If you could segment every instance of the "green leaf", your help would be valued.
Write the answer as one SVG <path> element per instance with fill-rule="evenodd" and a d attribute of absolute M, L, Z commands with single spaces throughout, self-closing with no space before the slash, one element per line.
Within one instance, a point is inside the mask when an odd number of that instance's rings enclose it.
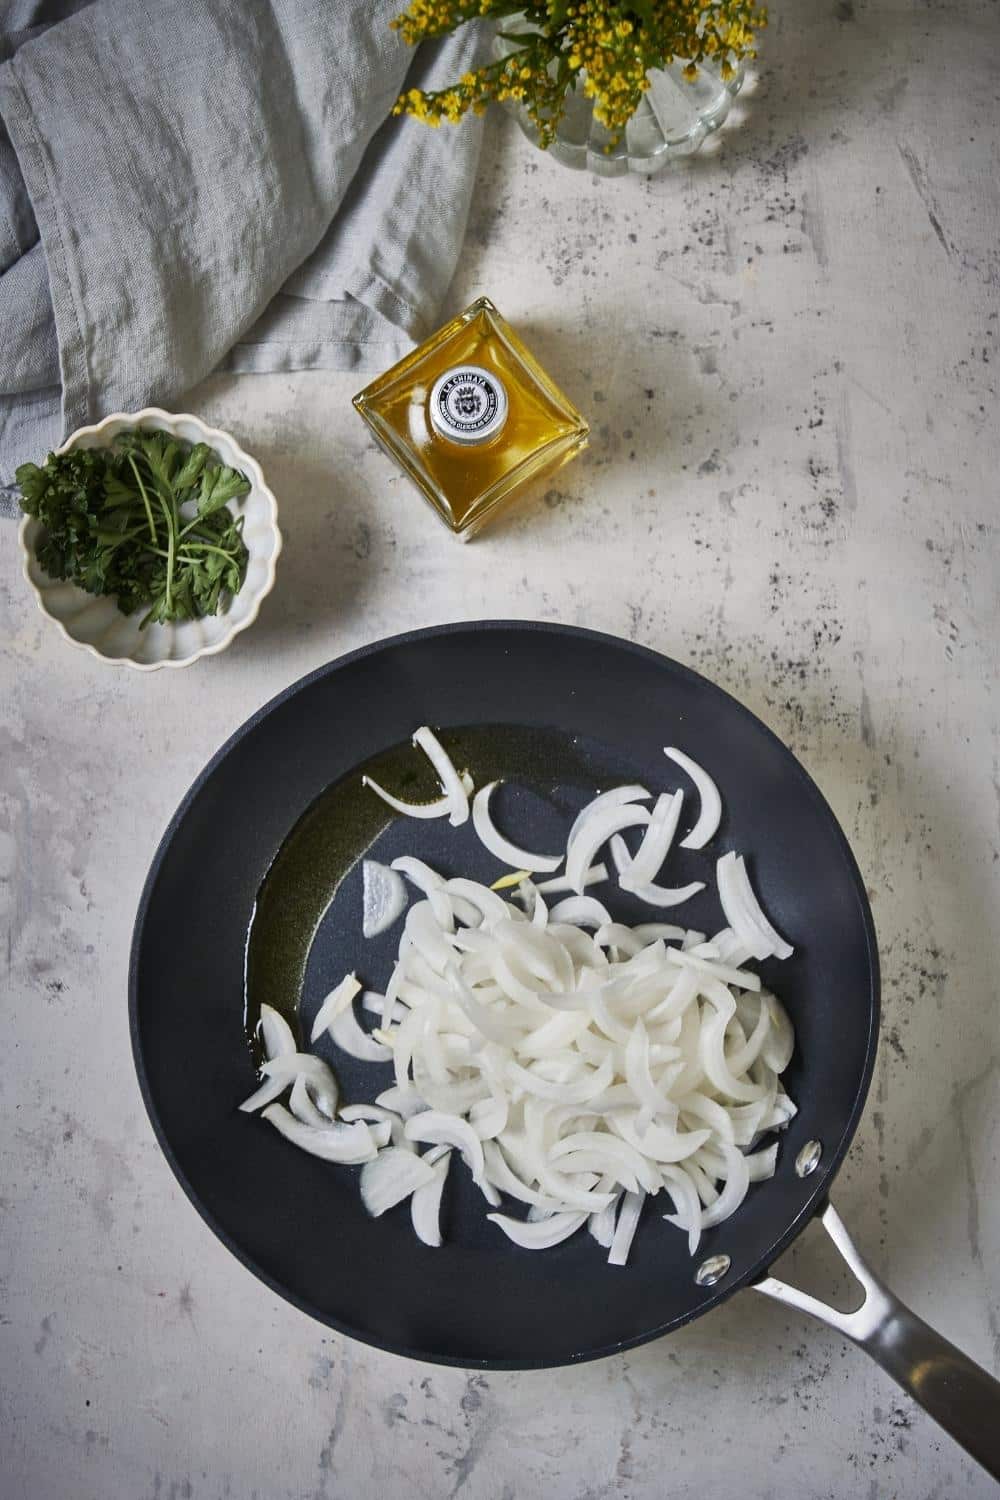
<path fill-rule="evenodd" d="M 198 443 L 193 446 L 174 477 L 174 485 L 177 490 L 187 489 L 194 485 L 212 456 L 212 449 L 206 443 Z"/>
<path fill-rule="evenodd" d="M 204 473 L 202 477 L 201 493 L 198 503 L 198 516 L 204 518 L 210 516 L 227 504 L 229 500 L 248 493 L 250 489 L 250 483 L 241 472 L 220 464 L 219 466 Z"/>
<path fill-rule="evenodd" d="M 240 588 L 248 559 L 242 539 L 242 521 L 227 511 L 226 501 L 250 489 L 245 476 L 219 463 L 207 444 L 189 446 L 161 433 L 145 431 L 120 434 L 112 447 L 48 455 L 44 464 L 21 464 L 16 474 L 23 509 L 42 523 L 36 551 L 39 564 L 51 578 L 70 581 L 89 592 L 111 595 L 124 615 L 145 609 L 144 624 L 214 613 L 227 587 Z M 181 502 L 196 492 L 209 511 L 184 535 L 176 520 Z M 200 551 L 185 554 L 186 542 L 199 542 Z M 168 558 L 175 558 L 169 578 Z"/>
<path fill-rule="evenodd" d="M 108 507 L 115 507 L 136 505 L 141 507 L 141 498 L 133 485 L 126 482 L 111 470 L 106 476 L 104 488 L 105 502 Z"/>

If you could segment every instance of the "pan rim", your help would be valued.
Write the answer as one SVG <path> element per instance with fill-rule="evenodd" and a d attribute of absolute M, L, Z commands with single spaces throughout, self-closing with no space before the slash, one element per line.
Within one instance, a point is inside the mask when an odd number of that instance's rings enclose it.
<path fill-rule="evenodd" d="M 144 881 L 134 921 L 128 968 L 128 1001 L 131 1050 L 143 1103 L 158 1144 L 181 1189 L 204 1222 L 231 1254 L 272 1291 L 316 1321 L 366 1345 L 416 1362 L 464 1369 L 506 1371 L 567 1367 L 613 1356 L 662 1337 L 719 1306 L 737 1292 L 761 1280 L 828 1201 L 829 1190 L 852 1143 L 867 1100 L 876 1061 L 881 1010 L 881 977 L 876 929 L 864 881 L 846 834 L 814 778 L 774 731 L 730 692 L 699 672 L 653 648 L 605 632 L 560 622 L 510 619 L 445 622 L 390 636 L 357 648 L 310 671 L 270 698 L 236 729 L 214 753 L 185 793 L 163 832 Z M 144 931 L 160 872 L 174 838 L 196 798 L 227 755 L 267 717 L 309 686 L 378 653 L 456 634 L 499 633 L 506 631 L 556 635 L 624 650 L 655 664 L 665 664 L 690 680 L 721 695 L 789 757 L 809 793 L 826 816 L 845 859 L 862 921 L 871 979 L 871 998 L 864 1064 L 839 1142 L 824 1160 L 824 1170 L 815 1190 L 762 1257 L 712 1290 L 701 1305 L 633 1337 L 558 1358 L 501 1359 L 429 1353 L 360 1330 L 320 1310 L 263 1269 L 218 1220 L 188 1178 L 161 1124 L 141 1044 L 139 1016 L 139 966 Z"/>

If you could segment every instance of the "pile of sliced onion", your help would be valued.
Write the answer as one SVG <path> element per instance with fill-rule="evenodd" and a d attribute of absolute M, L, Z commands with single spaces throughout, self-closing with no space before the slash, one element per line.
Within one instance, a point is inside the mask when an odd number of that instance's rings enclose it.
<path fill-rule="evenodd" d="M 489 811 L 494 782 L 477 792 L 426 727 L 413 736 L 441 779 L 442 797 L 430 804 L 410 804 L 369 783 L 395 810 L 417 817 L 469 818 L 483 846 L 514 871 L 491 889 L 470 880 L 448 879 L 414 857 L 398 858 L 391 869 L 364 861 L 365 934 L 382 933 L 406 911 L 394 967 L 383 992 L 365 991 L 350 973 L 321 1004 L 310 1033 L 357 1059 L 386 1067 L 384 1085 L 373 1102 L 339 1107 L 336 1076 L 323 1059 L 301 1051 L 280 1013 L 263 1006 L 260 1033 L 266 1055 L 260 1086 L 241 1108 L 257 1110 L 288 1139 L 328 1161 L 362 1165 L 361 1198 L 375 1216 L 409 1199 L 414 1231 L 426 1246 L 441 1245 L 440 1206 L 452 1156 L 463 1161 L 500 1231 L 523 1248 L 549 1248 L 586 1226 L 614 1265 L 625 1265 L 647 1199 L 665 1192 L 670 1211 L 662 1216 L 685 1233 L 692 1256 L 704 1232 L 734 1214 L 753 1184 L 774 1175 L 778 1147 L 772 1138 L 796 1113 L 780 1079 L 795 1046 L 791 1022 L 747 962 L 792 954 L 759 905 L 742 857 L 728 852 L 717 861 L 718 894 L 728 925 L 713 937 L 662 920 L 623 926 L 590 890 L 610 877 L 598 855 L 607 847 L 623 889 L 654 907 L 681 905 L 705 883 L 659 884 L 684 811 L 681 790 L 654 798 L 641 785 L 610 788 L 583 809 L 568 832 L 564 854 L 540 854 L 499 832 Z M 700 811 L 681 848 L 701 848 L 719 828 L 722 803 L 713 779 L 682 751 L 666 750 L 700 794 Z M 357 1004 L 380 1020 L 374 1033 L 360 1025 Z M 622 837 L 631 828 L 639 837 L 633 854 Z"/>

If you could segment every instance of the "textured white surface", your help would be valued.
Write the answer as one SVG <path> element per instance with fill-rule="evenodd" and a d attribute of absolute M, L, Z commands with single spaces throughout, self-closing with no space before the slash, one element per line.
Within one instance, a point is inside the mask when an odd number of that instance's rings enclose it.
<path fill-rule="evenodd" d="M 747 1293 L 663 1343 L 569 1372 L 484 1376 L 411 1365 L 332 1336 L 258 1285 L 210 1235 L 176 1186 L 145 1120 L 129 1057 L 125 996 L 128 937 L 142 877 L 167 818 L 208 755 L 254 708 L 305 671 L 361 642 L 440 619 L 509 615 L 579 622 L 639 639 L 705 671 L 762 715 L 805 760 L 845 824 L 871 888 L 885 971 L 885 1026 L 871 1100 L 835 1200 L 872 1266 L 923 1315 L 994 1370 L 1000 1351 L 997 938 L 1000 795 L 997 760 L 997 345 L 1000 236 L 996 4 L 802 0 L 777 6 L 757 84 L 716 155 L 656 181 L 595 184 L 536 156 L 505 120 L 492 121 L 471 235 L 448 311 L 487 290 L 594 421 L 593 447 L 535 502 L 464 549 L 442 529 L 373 448 L 349 404 L 351 377 L 280 376 L 214 380 L 187 403 L 257 454 L 278 497 L 288 544 L 260 621 L 223 656 L 183 673 L 125 677 L 67 648 L 39 616 L 19 574 L 15 528 L 0 537 L 0 952 L 5 1061 L 0 1078 L 0 1492 L 5 1500 L 331 1500 L 360 1496 L 658 1500 L 662 1497 L 987 1497 L 993 1487 L 877 1370 L 836 1336 Z M 783 1270 L 817 1279 L 829 1263 L 812 1231 Z"/>

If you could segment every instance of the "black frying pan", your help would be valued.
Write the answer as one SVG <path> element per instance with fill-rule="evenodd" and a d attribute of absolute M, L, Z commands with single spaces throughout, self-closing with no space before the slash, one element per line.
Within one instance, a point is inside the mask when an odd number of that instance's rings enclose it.
<path fill-rule="evenodd" d="M 422 631 L 355 652 L 302 680 L 249 720 L 209 764 L 177 811 L 154 860 L 137 916 L 130 976 L 131 1032 L 140 1083 L 156 1134 L 179 1181 L 217 1236 L 269 1286 L 321 1321 L 373 1345 L 424 1360 L 496 1369 L 550 1366 L 604 1356 L 666 1334 L 747 1285 L 805 1307 L 864 1345 L 983 1462 L 1000 1468 L 993 1418 L 1000 1387 L 895 1301 L 860 1264 L 826 1196 L 859 1120 L 874 1065 L 879 1017 L 879 977 L 875 933 L 862 879 L 835 817 L 808 775 L 775 736 L 740 704 L 696 674 L 650 651 L 592 632 L 541 624 L 483 623 Z M 399 932 L 377 945 L 358 948 L 358 875 L 349 874 L 322 916 L 344 840 L 320 841 L 305 862 L 275 856 L 321 794 L 424 723 L 467 732 L 490 765 L 535 788 L 531 839 L 538 848 L 599 788 L 622 781 L 668 782 L 661 746 L 675 743 L 718 774 L 726 808 L 722 828 L 710 851 L 689 855 L 678 881 L 706 872 L 724 847 L 747 851 L 764 906 L 796 945 L 795 958 L 764 972 L 793 1016 L 798 1046 L 784 1081 L 800 1111 L 782 1137 L 775 1179 L 754 1187 L 734 1218 L 707 1233 L 693 1264 L 684 1238 L 648 1206 L 627 1269 L 613 1269 L 585 1233 L 547 1252 L 523 1252 L 484 1220 L 482 1201 L 460 1173 L 451 1173 L 444 1249 L 428 1250 L 414 1238 L 405 1206 L 372 1221 L 361 1208 L 355 1171 L 322 1163 L 287 1144 L 266 1123 L 236 1112 L 256 1078 L 244 1031 L 244 962 L 256 898 L 273 864 L 262 908 L 278 913 L 258 964 L 270 987 L 295 986 L 307 1017 L 334 978 L 356 964 L 373 987 L 383 980 Z M 869 1293 L 859 1314 L 839 1315 L 767 1276 L 768 1268 L 817 1212 L 847 1254 Z M 405 848 L 446 869 L 492 880 L 498 871 L 468 831 L 395 819 L 378 836 L 373 855 L 388 858 Z M 384 1070 L 338 1067 L 348 1098 L 370 1097 L 387 1082 Z M 711 886 L 684 909 L 684 922 L 714 932 L 723 919 Z M 287 935 L 320 919 L 302 975 Z M 366 824 L 349 856 L 356 860 L 373 831 Z"/>

